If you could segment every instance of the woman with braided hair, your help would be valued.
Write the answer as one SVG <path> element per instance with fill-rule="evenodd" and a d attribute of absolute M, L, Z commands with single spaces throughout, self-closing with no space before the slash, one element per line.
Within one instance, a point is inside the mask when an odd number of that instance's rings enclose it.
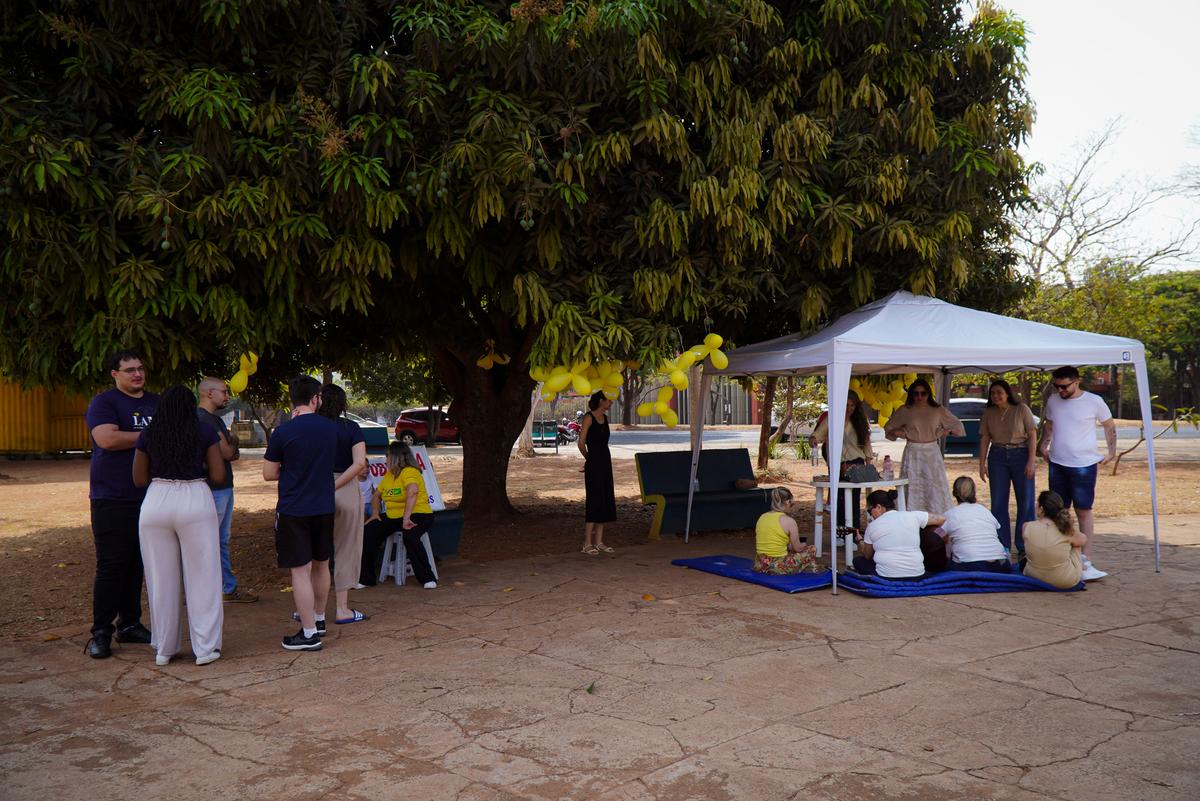
<path fill-rule="evenodd" d="M 226 472 L 215 429 L 197 419 L 195 396 L 189 388 L 177 384 L 166 390 L 148 427 L 140 434 L 135 447 L 132 479 L 137 487 L 149 486 L 139 516 L 139 540 L 149 600 L 156 664 L 165 666 L 181 648 L 180 618 L 182 593 L 186 593 L 190 642 L 197 666 L 218 660 L 222 643 L 223 611 L 218 519 L 206 478 L 220 483 Z"/>

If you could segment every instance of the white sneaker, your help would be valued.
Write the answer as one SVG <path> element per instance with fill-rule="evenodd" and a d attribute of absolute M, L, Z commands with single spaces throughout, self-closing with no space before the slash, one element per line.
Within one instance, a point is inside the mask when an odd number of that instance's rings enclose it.
<path fill-rule="evenodd" d="M 171 656 L 161 655 L 156 655 L 155 660 L 156 666 L 164 666 L 168 665 L 171 660 Z"/>
<path fill-rule="evenodd" d="M 204 656 L 197 657 L 194 663 L 198 666 L 208 665 L 221 657 L 220 651 L 213 651 Z"/>
<path fill-rule="evenodd" d="M 423 588 L 428 589 L 434 589 L 438 586 L 436 581 L 431 581 L 423 583 Z"/>
<path fill-rule="evenodd" d="M 1095 568 L 1090 559 L 1084 557 L 1082 560 L 1082 580 L 1086 582 L 1102 579 L 1110 574 Z"/>
<path fill-rule="evenodd" d="M 357 590 L 362 590 L 367 588 L 367 585 L 357 582 L 353 585 L 352 589 Z"/>

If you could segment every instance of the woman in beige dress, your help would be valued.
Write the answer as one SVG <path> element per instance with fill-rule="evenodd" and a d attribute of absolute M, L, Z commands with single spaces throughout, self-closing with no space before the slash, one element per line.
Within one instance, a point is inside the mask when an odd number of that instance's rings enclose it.
<path fill-rule="evenodd" d="M 1060 589 L 1074 588 L 1081 580 L 1083 568 L 1079 550 L 1087 541 L 1087 537 L 1073 525 L 1069 510 L 1065 509 L 1062 499 L 1057 493 L 1047 490 L 1039 494 L 1037 505 L 1037 519 L 1026 524 L 1024 531 L 1026 562 L 1023 573 Z"/>
<path fill-rule="evenodd" d="M 901 477 L 908 479 L 907 508 L 941 515 L 953 506 L 941 448 L 941 439 L 950 434 L 965 436 L 965 428 L 957 418 L 933 399 L 930 386 L 924 378 L 918 378 L 908 388 L 906 403 L 892 414 L 884 429 L 887 439 L 894 441 L 900 437 L 906 440 L 901 465 Z"/>

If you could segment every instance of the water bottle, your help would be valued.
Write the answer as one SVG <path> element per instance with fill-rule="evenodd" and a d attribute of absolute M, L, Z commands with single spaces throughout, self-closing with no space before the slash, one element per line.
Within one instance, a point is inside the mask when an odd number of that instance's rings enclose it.
<path fill-rule="evenodd" d="M 890 455 L 885 455 L 882 468 L 881 475 L 882 478 L 889 481 L 894 480 L 894 472 L 893 463 Z"/>

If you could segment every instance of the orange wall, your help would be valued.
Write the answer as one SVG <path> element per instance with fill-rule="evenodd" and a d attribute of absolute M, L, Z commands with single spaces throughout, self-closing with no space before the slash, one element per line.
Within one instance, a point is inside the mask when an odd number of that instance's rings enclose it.
<path fill-rule="evenodd" d="M 89 398 L 56 389 L 50 390 L 42 387 L 26 390 L 19 385 L 0 378 L 0 453 L 23 453 L 27 454 L 48 453 L 70 450 L 87 450 L 91 448 L 91 442 L 84 418 Z"/>

